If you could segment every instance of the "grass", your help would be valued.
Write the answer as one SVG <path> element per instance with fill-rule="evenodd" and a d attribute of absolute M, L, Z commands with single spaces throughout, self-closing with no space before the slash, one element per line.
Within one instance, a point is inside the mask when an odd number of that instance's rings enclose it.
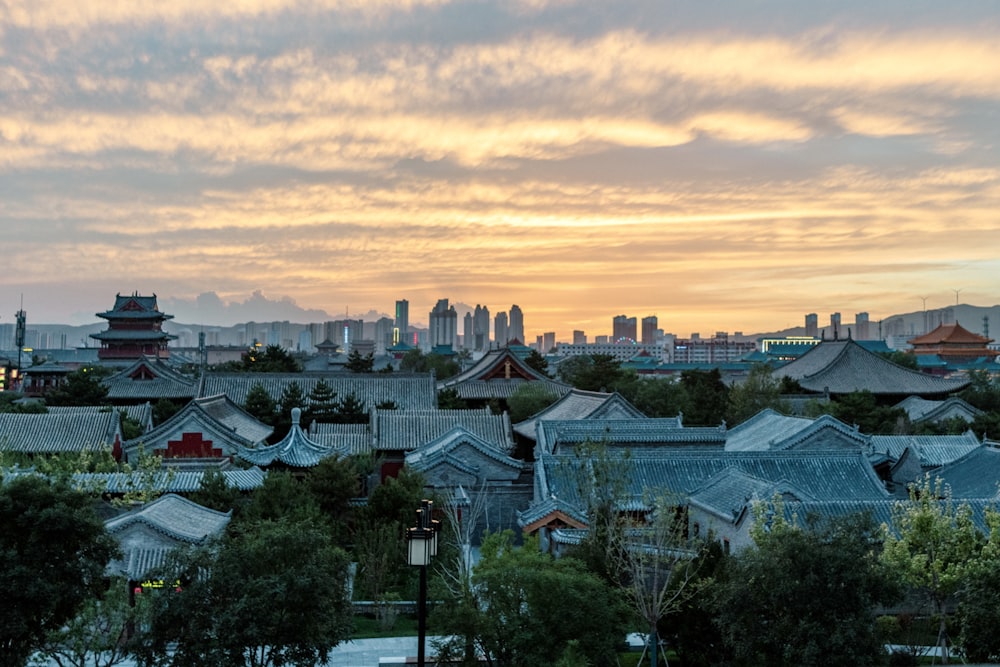
<path fill-rule="evenodd" d="M 354 630 L 351 638 L 358 639 L 388 637 L 400 637 L 417 636 L 417 620 L 414 616 L 401 615 L 397 618 L 394 625 L 388 629 L 384 629 L 379 621 L 371 615 L 363 614 L 354 616 Z"/>

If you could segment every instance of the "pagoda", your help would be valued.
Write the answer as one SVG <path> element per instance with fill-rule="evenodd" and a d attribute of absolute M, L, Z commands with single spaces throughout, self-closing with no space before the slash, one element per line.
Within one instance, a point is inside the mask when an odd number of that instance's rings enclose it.
<path fill-rule="evenodd" d="M 951 324 L 942 324 L 932 331 L 909 341 L 914 355 L 935 355 L 947 362 L 969 362 L 986 357 L 993 357 L 996 353 L 987 348 L 992 339 L 970 332 L 956 322 Z"/>
<path fill-rule="evenodd" d="M 90 336 L 101 342 L 101 348 L 98 352 L 98 358 L 102 361 L 133 360 L 148 357 L 163 359 L 169 358 L 168 341 L 178 338 L 163 331 L 161 326 L 164 321 L 173 317 L 158 310 L 156 295 L 148 296 L 141 296 L 136 292 L 129 296 L 116 295 L 115 305 L 111 310 L 95 315 L 108 321 L 109 329 Z"/>

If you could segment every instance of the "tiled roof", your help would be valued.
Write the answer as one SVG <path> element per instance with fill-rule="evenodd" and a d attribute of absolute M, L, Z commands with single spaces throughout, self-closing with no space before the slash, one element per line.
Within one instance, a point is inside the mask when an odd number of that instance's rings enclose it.
<path fill-rule="evenodd" d="M 786 416 L 769 408 L 762 411 L 731 429 L 726 434 L 725 450 L 730 451 L 766 451 L 772 448 L 772 444 L 786 440 L 786 439 L 811 425 L 814 420 L 805 418 Z"/>
<path fill-rule="evenodd" d="M 369 410 L 379 404 L 393 401 L 399 410 L 428 409 L 436 407 L 436 389 L 432 374 L 374 373 L 370 374 L 318 373 L 205 373 L 199 396 L 226 395 L 237 404 L 245 405 L 247 395 L 253 386 L 260 383 L 274 400 L 279 400 L 285 388 L 293 382 L 297 382 L 306 397 L 321 379 L 335 391 L 338 401 L 353 393 Z"/>
<path fill-rule="evenodd" d="M 830 415 L 822 415 L 803 428 L 791 434 L 783 440 L 771 443 L 771 449 L 776 450 L 806 449 L 813 450 L 820 449 L 825 450 L 842 448 L 855 449 L 859 451 L 867 451 L 869 443 L 868 436 L 862 434 L 856 426 L 850 426 Z"/>
<path fill-rule="evenodd" d="M 950 397 L 944 400 L 928 400 L 913 395 L 893 406 L 904 410 L 912 422 L 929 421 L 935 421 L 951 414 L 957 414 L 970 417 L 967 421 L 971 421 L 982 412 L 959 397 Z"/>
<path fill-rule="evenodd" d="M 691 504 L 706 510 L 735 523 L 739 520 L 754 501 L 766 501 L 774 497 L 775 493 L 788 492 L 780 483 L 761 479 L 749 474 L 735 466 L 727 468 L 706 482 L 704 486 L 691 495 L 689 500 Z M 800 500 L 813 498 L 801 491 L 793 494 Z"/>
<path fill-rule="evenodd" d="M 116 563 L 121 566 L 116 568 L 114 563 L 109 569 L 112 574 L 124 575 L 130 581 L 137 582 L 157 571 L 165 564 L 169 555 L 174 549 L 161 547 L 143 548 L 136 547 L 128 549 L 123 561 Z"/>
<path fill-rule="evenodd" d="M 455 426 L 447 432 L 407 453 L 405 457 L 405 465 L 419 471 L 425 471 L 444 461 L 473 474 L 478 474 L 478 470 L 468 465 L 468 461 L 460 460 L 453 452 L 462 445 L 469 445 L 484 456 L 510 468 L 520 470 L 522 462 L 508 456 L 505 450 L 498 449 L 494 443 L 481 438 L 462 426 Z"/>
<path fill-rule="evenodd" d="M 536 423 L 540 420 L 570 420 L 600 417 L 617 419 L 634 418 L 646 418 L 641 412 L 619 394 L 579 390 L 574 388 L 552 404 L 528 419 L 513 426 L 515 432 L 524 437 L 534 440 L 536 433 Z"/>
<path fill-rule="evenodd" d="M 725 442 L 726 433 L 724 427 L 682 427 L 677 418 L 646 418 L 642 419 L 596 419 L 553 421 L 542 420 L 537 423 L 537 441 L 539 449 L 548 452 L 558 452 L 561 446 L 573 447 L 587 441 L 596 442 L 606 442 L 613 447 L 650 447 L 665 446 L 670 447 L 699 446 L 723 449 Z"/>
<path fill-rule="evenodd" d="M 119 533 L 136 524 L 141 524 L 180 542 L 191 544 L 202 543 L 206 538 L 222 533 L 231 518 L 231 512 L 224 513 L 200 505 L 183 497 L 168 493 L 137 509 L 109 520 L 105 522 L 105 528 L 112 535 Z"/>
<path fill-rule="evenodd" d="M 923 468 L 935 468 L 955 461 L 980 448 L 982 444 L 973 432 L 969 431 L 961 435 L 871 435 L 870 440 L 873 452 L 880 454 L 885 453 L 892 458 L 898 459 L 907 448 L 916 453 Z"/>
<path fill-rule="evenodd" d="M 507 413 L 496 415 L 487 408 L 466 410 L 374 410 L 372 420 L 372 446 L 377 451 L 408 451 L 432 441 L 459 426 L 487 442 L 499 451 L 510 451 L 514 445 L 512 431 Z"/>
<path fill-rule="evenodd" d="M 438 389 L 454 389 L 462 399 L 482 400 L 494 398 L 503 399 L 509 398 L 520 386 L 528 382 L 540 382 L 556 395 L 561 396 L 571 390 L 570 386 L 551 379 L 528 366 L 523 359 L 508 348 L 488 352 L 475 364 L 467 370 L 453 377 L 438 383 Z"/>
<path fill-rule="evenodd" d="M 90 337 L 99 340 L 175 340 L 177 336 L 169 334 L 163 331 L 155 331 L 124 329 L 110 329 L 89 335 Z"/>
<path fill-rule="evenodd" d="M 339 451 L 325 446 L 309 438 L 300 426 L 301 408 L 293 408 L 291 412 L 292 422 L 290 430 L 282 440 L 270 446 L 244 447 L 238 447 L 237 452 L 241 459 L 258 466 L 268 466 L 278 461 L 292 467 L 305 468 L 316 466 L 321 460 L 330 456 L 347 455 L 345 451 Z"/>
<path fill-rule="evenodd" d="M 628 504 L 630 508 L 644 508 L 647 491 L 661 491 L 687 496 L 701 489 L 719 473 L 732 468 L 752 477 L 772 483 L 782 482 L 795 488 L 804 490 L 819 500 L 833 500 L 849 498 L 874 500 L 888 497 L 888 493 L 872 468 L 863 452 L 815 452 L 806 456 L 793 452 L 730 452 L 706 450 L 666 449 L 643 450 L 634 449 L 619 459 L 627 477 Z M 578 467 L 585 463 L 571 455 L 553 456 L 542 454 L 538 464 L 543 467 L 543 487 L 536 490 L 542 496 L 552 494 L 579 507 L 585 506 L 577 494 Z"/>
<path fill-rule="evenodd" d="M 123 494 L 142 487 L 145 482 L 139 473 L 86 473 L 73 475 L 74 486 L 112 495 Z M 156 475 L 152 485 L 153 490 L 162 493 L 192 493 L 199 490 L 206 471 L 202 470 L 182 471 L 171 471 L 166 469 Z M 241 491 L 252 491 L 262 486 L 265 475 L 261 469 L 255 466 L 248 469 L 230 469 L 221 471 L 228 485 Z"/>
<path fill-rule="evenodd" d="M 542 520 L 558 512 L 563 514 L 568 518 L 582 524 L 588 524 L 587 517 L 577 508 L 557 498 L 549 497 L 533 504 L 527 509 L 522 512 L 518 512 L 518 525 L 523 528 Z"/>
<path fill-rule="evenodd" d="M 366 454 L 372 451 L 370 425 L 366 424 L 344 424 L 314 423 L 309 430 L 309 437 L 318 444 L 324 447 L 344 452 L 348 455 L 357 455 Z"/>
<path fill-rule="evenodd" d="M 102 382 L 108 389 L 108 400 L 129 400 L 190 399 L 196 395 L 196 381 L 176 370 L 160 359 L 145 357 L 135 361 L 120 371 L 106 378 Z"/>
<path fill-rule="evenodd" d="M 967 343 L 985 346 L 992 341 L 992 339 L 970 332 L 957 323 L 942 324 L 927 334 L 914 338 L 909 341 L 912 346 L 927 345 L 932 345 L 940 343 Z"/>
<path fill-rule="evenodd" d="M 95 412 L 46 413 L 38 414 L 0 413 L 0 449 L 31 454 L 73 452 L 113 445 L 117 434 L 120 438 L 120 417 L 117 412 Z"/>
<path fill-rule="evenodd" d="M 990 446 L 980 446 L 954 461 L 935 470 L 933 474 L 935 478 L 939 478 L 950 487 L 953 497 L 959 499 L 979 498 L 984 499 L 1000 499 L 1000 449 Z"/>
<path fill-rule="evenodd" d="M 247 412 L 224 394 L 195 399 L 192 403 L 199 407 L 207 414 L 228 427 L 236 433 L 252 443 L 264 441 L 273 433 L 273 427 L 261 422 Z"/>
<path fill-rule="evenodd" d="M 957 391 L 968 385 L 968 379 L 947 379 L 928 375 L 899 366 L 874 353 L 869 352 L 852 340 L 840 341 L 827 341 L 813 347 L 799 358 L 775 370 L 773 374 L 776 378 L 787 377 L 796 380 L 808 391 L 842 394 L 866 390 L 874 394 L 907 395 L 912 394 L 927 395 L 944 394 Z"/>
<path fill-rule="evenodd" d="M 105 413 L 111 411 L 119 414 L 123 412 L 127 418 L 138 423 L 145 428 L 152 422 L 152 407 L 149 402 L 139 404 L 119 405 L 110 407 L 106 406 L 47 406 L 48 414 L 74 414 Z"/>
<path fill-rule="evenodd" d="M 197 401 L 191 401 L 183 408 L 164 422 L 150 431 L 124 443 L 124 449 L 129 454 L 141 447 L 148 452 L 152 451 L 167 450 L 171 442 L 182 440 L 186 434 L 200 434 L 203 440 L 210 440 L 213 444 L 213 448 L 222 449 L 224 457 L 241 447 L 248 447 L 256 445 L 270 435 L 272 429 L 258 422 L 258 426 L 254 427 L 244 420 L 238 420 L 243 432 L 228 423 L 219 420 Z M 244 434 L 255 436 L 265 434 L 263 438 L 252 440 Z M 247 419 L 254 419 L 246 414 Z"/>
<path fill-rule="evenodd" d="M 158 309 L 157 298 L 155 294 L 150 296 L 141 296 L 136 293 L 129 295 L 117 294 L 115 302 L 111 310 L 95 314 L 99 317 L 126 318 L 140 318 L 147 319 L 154 316 L 161 316 L 165 318 L 170 318 L 174 316 L 162 314 Z"/>

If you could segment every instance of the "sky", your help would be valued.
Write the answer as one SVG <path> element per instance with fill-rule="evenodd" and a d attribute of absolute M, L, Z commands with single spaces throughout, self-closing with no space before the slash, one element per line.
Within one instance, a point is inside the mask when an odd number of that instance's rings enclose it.
<path fill-rule="evenodd" d="M 656 316 L 666 332 L 763 331 L 801 325 L 804 313 L 870 313 L 872 319 L 956 302 L 987 306 L 1000 302 L 1000 7 L 992 2 L 899 0 L 822 2 L 739 0 L 652 1 L 536 0 L 153 0 L 107 1 L 0 0 L 0 231 L 6 266 L 0 277 L 0 323 L 11 321 L 22 300 L 30 323 L 91 323 L 120 293 L 155 294 L 179 322 L 221 323 L 393 311 L 395 299 L 409 299 L 411 321 L 422 322 L 438 298 L 488 306 L 493 314 L 519 304 L 527 332 L 609 334 L 613 315 Z"/>

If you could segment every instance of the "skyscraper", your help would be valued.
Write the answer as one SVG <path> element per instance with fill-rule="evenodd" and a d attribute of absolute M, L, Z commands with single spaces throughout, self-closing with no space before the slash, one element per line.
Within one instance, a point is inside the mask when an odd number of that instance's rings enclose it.
<path fill-rule="evenodd" d="M 870 330 L 869 313 L 865 312 L 856 313 L 855 320 L 855 330 L 853 334 L 853 337 L 858 340 L 870 340 Z"/>
<path fill-rule="evenodd" d="M 475 336 L 474 329 L 474 319 L 471 312 L 466 312 L 463 319 L 463 329 L 462 348 L 469 350 L 474 349 L 474 340 Z"/>
<path fill-rule="evenodd" d="M 488 349 L 490 338 L 490 314 L 488 308 L 477 304 L 473 318 L 473 332 L 474 338 L 473 343 L 473 349 L 480 351 Z"/>
<path fill-rule="evenodd" d="M 440 345 L 454 348 L 457 335 L 457 313 L 454 306 L 450 306 L 447 298 L 439 300 L 429 314 L 429 344 L 432 348 Z"/>
<path fill-rule="evenodd" d="M 818 337 L 819 333 L 818 324 L 818 317 L 816 313 L 810 313 L 805 315 L 805 336 Z"/>
<path fill-rule="evenodd" d="M 581 330 L 573 330 L 573 345 L 585 345 L 587 342 L 587 337 L 585 332 Z"/>
<path fill-rule="evenodd" d="M 613 317 L 613 333 L 612 337 L 614 341 L 629 340 L 635 341 L 637 338 L 637 319 L 634 317 L 629 317 L 623 314 Z"/>
<path fill-rule="evenodd" d="M 494 339 L 498 347 L 506 346 L 509 339 L 509 330 L 507 313 L 503 311 L 497 313 L 494 319 Z"/>
<path fill-rule="evenodd" d="M 835 339 L 839 339 L 841 330 L 841 312 L 835 312 L 830 314 L 830 326 L 832 334 Z"/>
<path fill-rule="evenodd" d="M 641 322 L 642 328 L 641 342 L 644 344 L 654 344 L 656 341 L 658 326 L 658 318 L 654 315 L 643 318 Z"/>
<path fill-rule="evenodd" d="M 397 343 L 402 340 L 406 341 L 406 334 L 408 330 L 408 300 L 404 299 L 402 300 L 397 300 L 395 306 L 395 313 L 392 342 Z"/>
<path fill-rule="evenodd" d="M 519 306 L 515 304 L 511 308 L 509 314 L 509 340 L 518 340 L 521 344 L 526 345 L 523 315 Z"/>

